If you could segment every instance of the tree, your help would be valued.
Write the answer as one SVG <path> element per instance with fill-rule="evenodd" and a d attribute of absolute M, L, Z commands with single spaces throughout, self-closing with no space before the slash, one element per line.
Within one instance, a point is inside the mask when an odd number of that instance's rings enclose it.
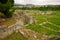
<path fill-rule="evenodd" d="M 5 0 L 0 0 L 0 1 L 2 4 L 7 3 L 8 0 L 3 1 Z"/>
<path fill-rule="evenodd" d="M 14 3 L 14 0 L 0 0 L 0 12 L 2 12 L 5 16 L 9 18 L 10 17 L 12 17 L 13 13 L 12 14 L 9 10 L 13 7 Z"/>

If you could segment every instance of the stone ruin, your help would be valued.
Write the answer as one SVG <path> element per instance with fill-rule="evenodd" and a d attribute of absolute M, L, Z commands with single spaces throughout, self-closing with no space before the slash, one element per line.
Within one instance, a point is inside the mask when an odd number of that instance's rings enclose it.
<path fill-rule="evenodd" d="M 18 10 L 14 11 L 17 12 L 19 15 L 19 19 L 23 21 L 24 22 L 31 24 L 35 22 L 35 20 L 33 16 L 27 14 L 22 11 Z"/>
<path fill-rule="evenodd" d="M 5 26 L 0 26 L 0 38 L 3 38 L 9 35 L 15 31 L 16 29 L 17 26 L 18 28 L 18 25 L 22 25 L 23 26 L 25 22 L 29 23 L 30 24 L 34 23 L 35 21 L 33 16 L 28 15 L 23 12 L 19 11 L 21 10 L 17 10 L 14 12 L 14 16 L 16 16 L 17 22 L 15 24 L 8 26 L 8 27 L 4 25 Z"/>
<path fill-rule="evenodd" d="M 0 26 L 0 38 L 3 38 L 11 34 L 13 31 L 14 30 L 12 26 L 11 28 Z"/>

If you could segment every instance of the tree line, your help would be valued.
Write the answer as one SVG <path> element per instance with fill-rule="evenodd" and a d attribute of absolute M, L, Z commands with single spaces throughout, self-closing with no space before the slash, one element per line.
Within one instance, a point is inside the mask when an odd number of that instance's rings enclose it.
<path fill-rule="evenodd" d="M 49 6 L 45 7 L 47 6 L 35 7 L 24 7 L 24 6 L 16 8 L 16 7 L 13 9 L 17 9 L 28 10 L 36 10 L 47 11 L 53 11 L 60 10 L 60 6 L 58 5 L 54 6 Z"/>

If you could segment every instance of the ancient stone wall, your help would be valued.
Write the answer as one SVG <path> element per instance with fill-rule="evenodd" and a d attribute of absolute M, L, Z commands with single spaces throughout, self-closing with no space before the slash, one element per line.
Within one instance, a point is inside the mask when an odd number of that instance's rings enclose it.
<path fill-rule="evenodd" d="M 14 24 L 7 27 L 5 26 L 0 26 L 0 38 L 3 38 L 9 35 L 15 31 L 16 31 L 16 28 L 20 27 L 22 25 L 23 27 L 25 22 L 26 22 L 30 24 L 34 23 L 35 21 L 34 22 L 34 17 L 32 16 L 30 16 L 26 14 L 25 13 L 20 11 L 21 10 L 18 10 L 14 12 L 15 14 L 15 16 L 17 16 L 16 20 L 17 18 L 17 22 Z"/>
<path fill-rule="evenodd" d="M 6 37 L 6 36 L 11 34 L 14 30 L 15 26 L 14 28 L 15 25 L 7 27 L 1 27 L 0 25 L 0 38 L 2 38 Z"/>

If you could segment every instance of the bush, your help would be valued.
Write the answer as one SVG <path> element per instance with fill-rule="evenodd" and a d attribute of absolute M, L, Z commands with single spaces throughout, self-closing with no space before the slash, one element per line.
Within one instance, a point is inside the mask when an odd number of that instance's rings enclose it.
<path fill-rule="evenodd" d="M 3 1 L 5 0 L 0 0 L 0 1 L 2 4 L 7 3 L 8 0 Z"/>
<path fill-rule="evenodd" d="M 11 18 L 13 14 L 8 10 L 12 9 L 10 8 L 13 7 L 14 3 L 14 0 L 0 0 L 0 12 L 2 12 L 5 16 L 9 18 L 10 16 Z"/>

